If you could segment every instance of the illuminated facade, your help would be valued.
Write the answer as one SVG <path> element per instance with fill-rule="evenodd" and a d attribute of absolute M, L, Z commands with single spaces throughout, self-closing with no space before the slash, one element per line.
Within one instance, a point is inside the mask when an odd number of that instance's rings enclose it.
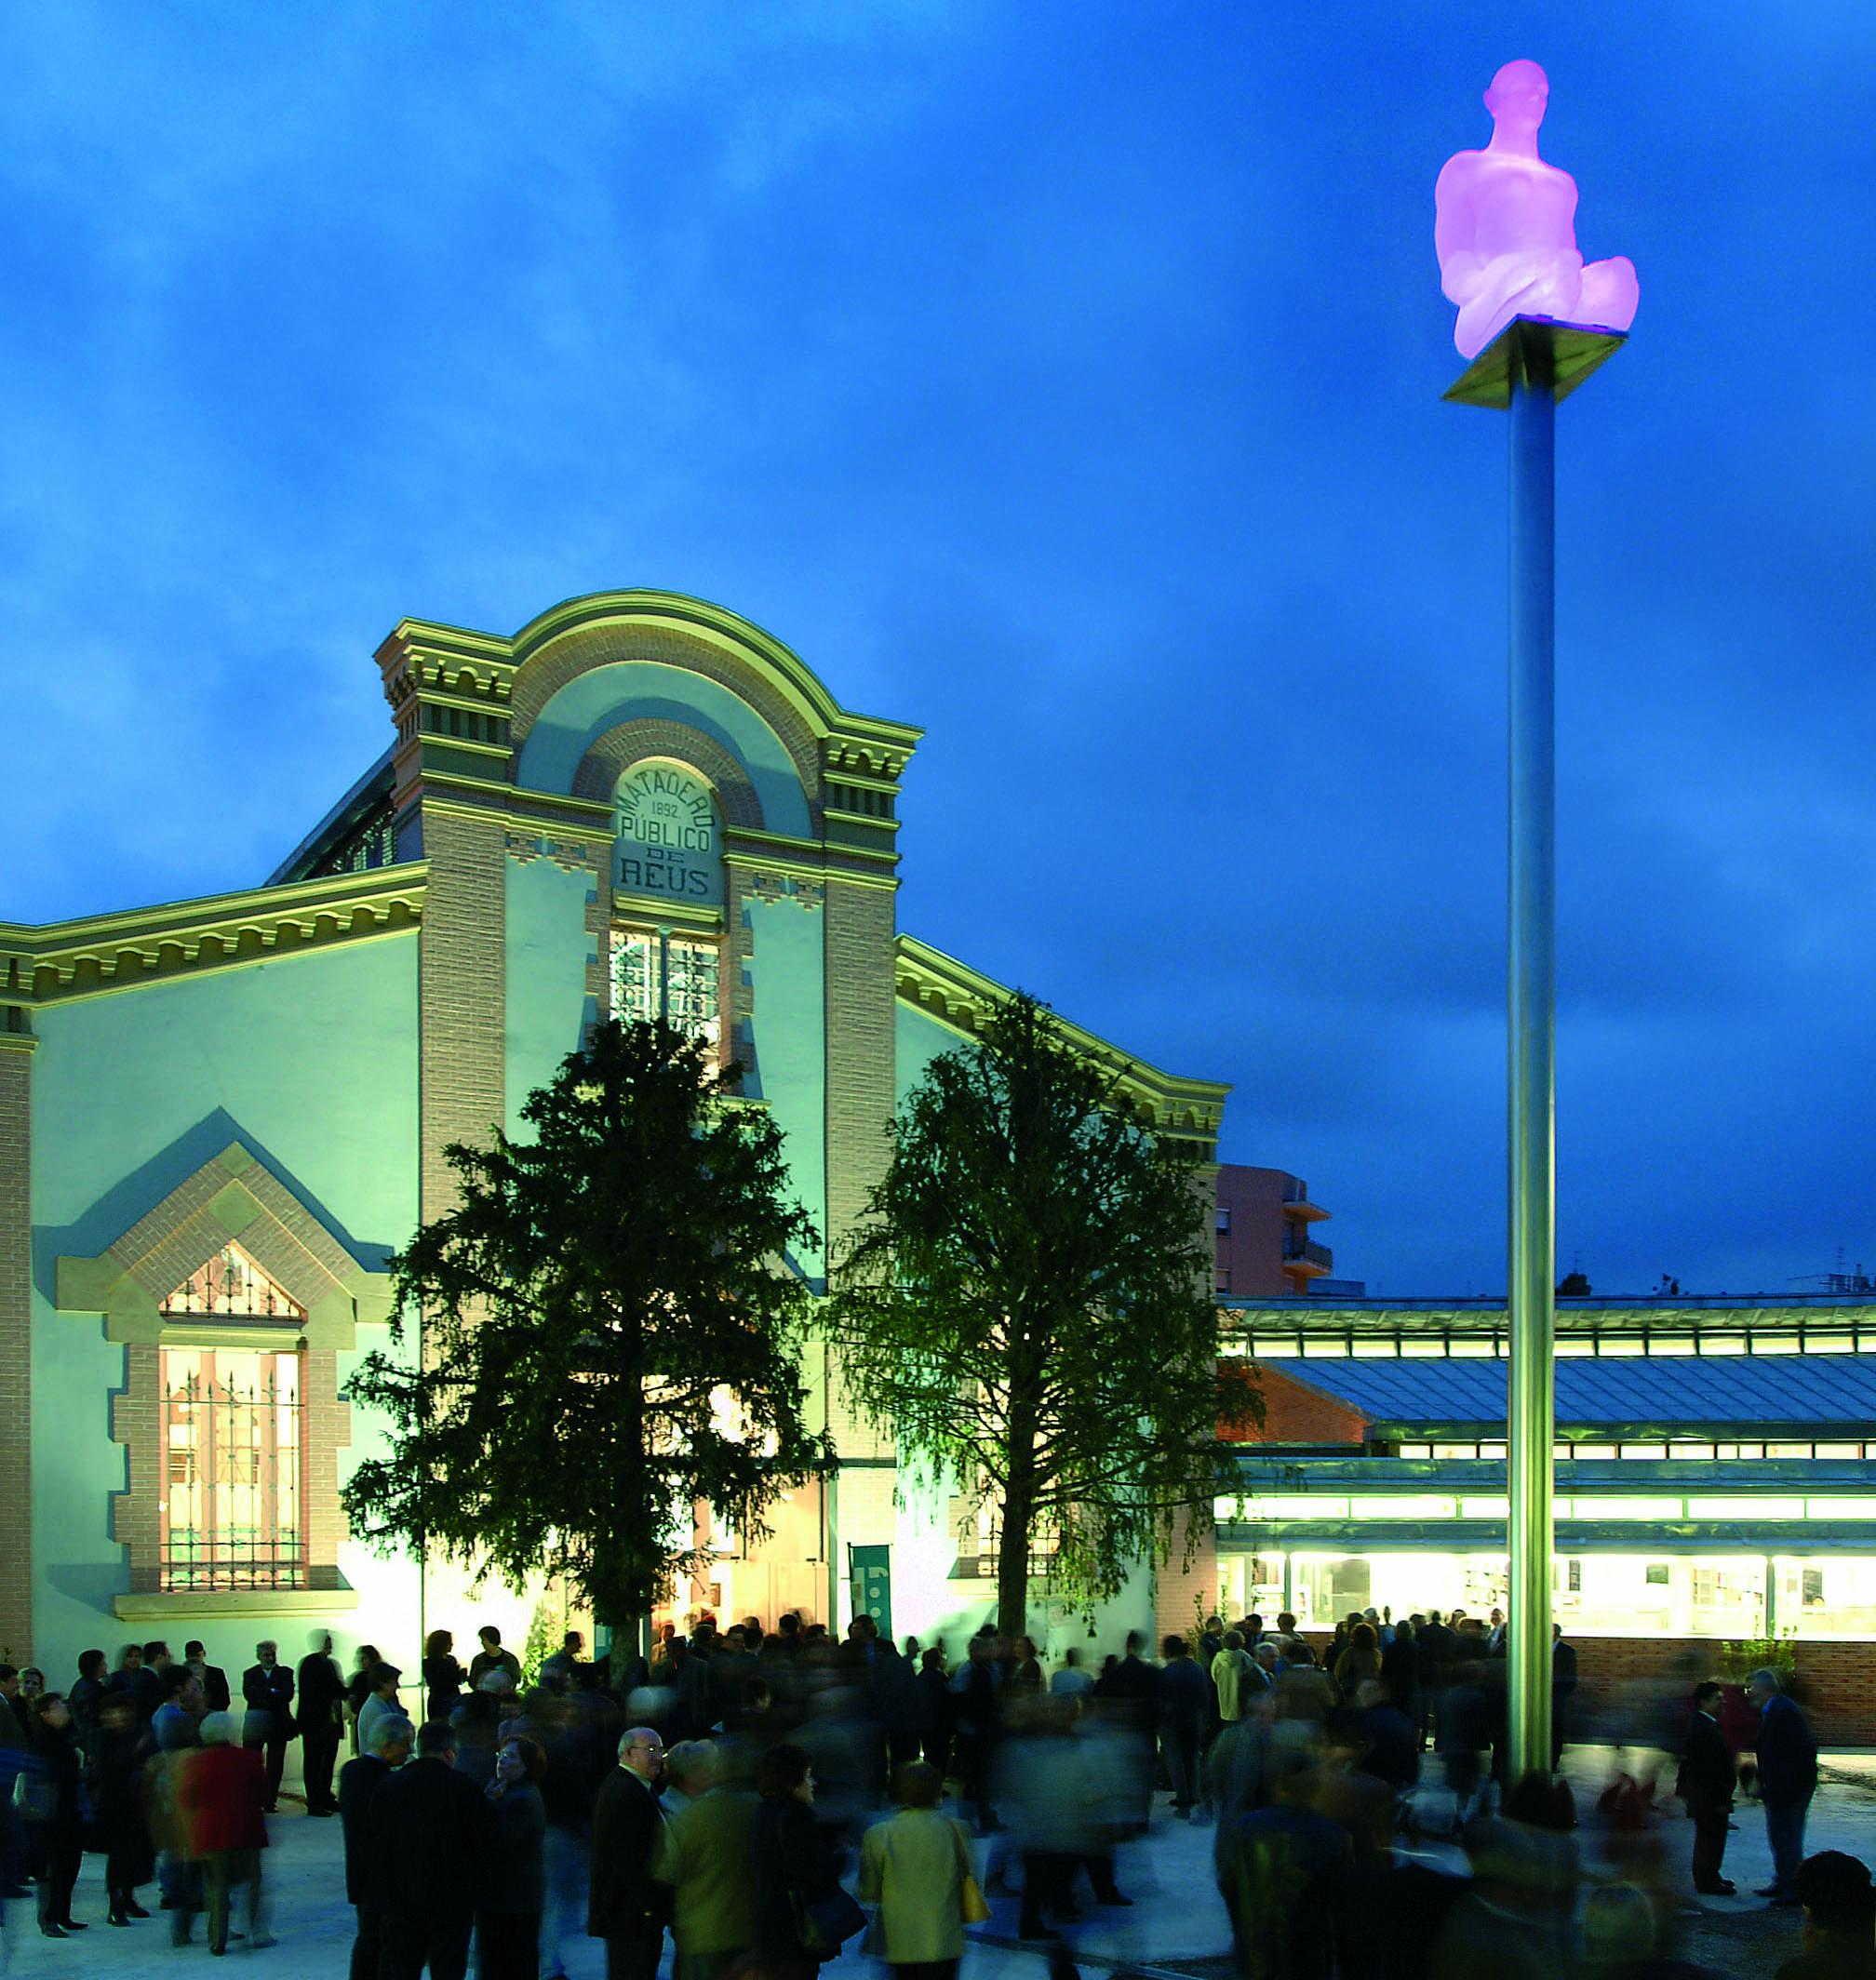
<path fill-rule="evenodd" d="M 1642 1649 L 1786 1637 L 1797 1647 L 1876 1643 L 1876 1299 L 1561 1300 L 1558 1304 L 1555 1614 L 1572 1637 L 1586 1640 L 1585 1665 L 1635 1669 Z M 1487 1610 L 1506 1604 L 1506 1318 L 1502 1304 L 1313 1298 L 1224 1302 L 1228 1345 L 1256 1365 L 1267 1411 L 1260 1438 L 1237 1444 L 1239 1492 L 1218 1502 L 1215 1550 L 1206 1567 L 1218 1599 L 1236 1612 L 1293 1611 L 1306 1627 L 1326 1629 L 1354 1608 Z M 1866 1676 L 1854 1706 L 1865 1722 L 1876 1715 Z"/>
<path fill-rule="evenodd" d="M 632 591 L 569 601 L 508 637 L 407 620 L 376 654 L 395 732 L 390 749 L 260 888 L 42 927 L 0 926 L 0 1655 L 67 1674 L 84 1647 L 201 1634 L 224 1664 L 267 1635 L 288 1652 L 315 1625 L 414 1665 L 423 1631 L 495 1620 L 518 1646 L 542 1591 L 467 1591 L 458 1571 L 368 1555 L 344 1532 L 338 1492 L 353 1465 L 382 1448 L 380 1425 L 342 1398 L 356 1358 L 386 1340 L 388 1253 L 452 1201 L 444 1145 L 518 1127 L 518 1109 L 600 1014 L 666 1016 L 746 1065 L 745 1093 L 784 1130 L 796 1193 L 830 1239 L 849 1229 L 886 1154 L 885 1124 L 931 1057 L 969 1037 L 1001 988 L 897 929 L 898 797 L 918 730 L 845 711 L 789 649 L 731 612 L 668 594 Z M 895 1626 L 921 1630 L 982 1616 L 990 1594 L 950 1505 L 899 1498 L 892 1444 L 844 1414 L 828 1356 L 810 1355 L 811 1409 L 843 1453 L 838 1478 L 794 1494 L 759 1553 L 716 1533 L 717 1570 L 679 1599 L 772 1615 L 788 1607 L 844 1618 L 849 1545 L 890 1548 Z M 1115 1065 L 1130 1101 L 1162 1130 L 1211 1153 L 1226 1089 L 1167 1076 L 1071 1027 L 1080 1049 Z M 1123 1600 L 1131 1621 L 1151 1614 L 1145 1576 Z M 821 1251 L 794 1261 L 811 1282 L 824 1276 Z"/>

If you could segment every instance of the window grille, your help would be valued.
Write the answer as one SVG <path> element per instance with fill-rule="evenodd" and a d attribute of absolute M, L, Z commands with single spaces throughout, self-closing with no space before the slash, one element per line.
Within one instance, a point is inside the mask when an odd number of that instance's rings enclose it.
<path fill-rule="evenodd" d="M 238 1245 L 229 1244 L 205 1263 L 161 1303 L 160 1311 L 166 1317 L 199 1316 L 221 1318 L 252 1318 L 303 1321 L 305 1313 Z"/>
<path fill-rule="evenodd" d="M 640 931 L 618 931 L 613 936 L 611 957 L 611 1015 L 622 1022 L 659 1020 L 715 1049 L 720 1041 L 720 1015 L 718 957 L 717 943 Z"/>
<path fill-rule="evenodd" d="M 307 1586 L 302 1512 L 301 1366 L 298 1355 L 242 1350 L 165 1348 L 161 1355 L 162 1497 L 159 1539 L 159 1586 L 167 1591 Z"/>

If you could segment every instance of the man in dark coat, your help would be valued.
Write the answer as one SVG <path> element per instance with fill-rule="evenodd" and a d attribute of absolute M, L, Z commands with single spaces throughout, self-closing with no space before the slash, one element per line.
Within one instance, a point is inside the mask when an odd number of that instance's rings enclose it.
<path fill-rule="evenodd" d="M 1209 1676 L 1193 1658 L 1183 1637 L 1168 1635 L 1161 1643 L 1165 1661 L 1158 1676 L 1160 1751 L 1172 1790 L 1172 1812 L 1177 1818 L 1187 1819 L 1199 1795 L 1199 1770 L 1208 1715 L 1215 1700 Z"/>
<path fill-rule="evenodd" d="M 231 1692 L 225 1670 L 207 1663 L 205 1645 L 199 1640 L 192 1640 L 185 1645 L 185 1660 L 201 1685 L 207 1711 L 226 1711 L 231 1706 Z"/>
<path fill-rule="evenodd" d="M 380 1859 L 371 1846 L 370 1814 L 380 1790 L 408 1756 L 413 1733 L 407 1719 L 384 1717 L 375 1722 L 366 1742 L 367 1750 L 346 1763 L 339 1775 L 338 1806 L 343 1835 L 346 1895 L 356 1914 L 357 1927 L 350 1965 L 350 1980 L 379 1980 L 385 1898 Z"/>
<path fill-rule="evenodd" d="M 427 1964 L 432 1980 L 464 1980 L 476 1905 L 496 1847 L 496 1815 L 486 1796 L 467 1776 L 455 1771 L 455 1735 L 447 1723 L 431 1721 L 418 1732 L 416 1759 L 380 1783 L 371 1801 L 366 1825 L 367 1846 L 382 1896 L 381 1980 L 418 1980 Z"/>
<path fill-rule="evenodd" d="M 600 1789 L 593 1813 L 588 1934 L 606 1940 L 608 1980 L 656 1980 L 669 1901 L 669 1889 L 653 1879 L 665 1819 L 656 1791 L 663 1762 L 663 1740 L 655 1730 L 637 1726 L 622 1735 L 618 1751 L 619 1763 Z"/>
<path fill-rule="evenodd" d="M 332 1772 L 342 1728 L 345 1681 L 331 1654 L 332 1638 L 322 1630 L 314 1636 L 308 1654 L 302 1660 L 297 1673 L 298 1731 L 302 1746 L 302 1773 L 308 1814 L 329 1817 L 339 1807 L 332 1794 Z"/>
<path fill-rule="evenodd" d="M 277 1644 L 264 1639 L 256 1646 L 257 1663 L 243 1674 L 244 1714 L 242 1738 L 244 1747 L 264 1749 L 266 1765 L 263 1808 L 268 1814 L 275 1812 L 287 1746 L 294 1734 L 291 1706 L 294 1695 L 294 1675 L 277 1663 Z"/>
<path fill-rule="evenodd" d="M 1795 1880 L 1803 1856 L 1803 1830 L 1809 1804 L 1817 1784 L 1816 1742 L 1805 1718 L 1794 1701 L 1782 1691 L 1777 1675 L 1768 1668 L 1755 1671 L 1749 1679 L 1748 1694 L 1762 1715 L 1755 1750 L 1768 1839 L 1775 1865 L 1775 1882 L 1759 1893 L 1777 1905 L 1794 1906 L 1799 1903 Z"/>
<path fill-rule="evenodd" d="M 1691 1872 L 1696 1893 L 1731 1895 L 1736 1886 L 1721 1872 L 1736 1780 L 1735 1762 L 1717 1722 L 1723 1693 L 1721 1684 L 1710 1680 L 1696 1686 L 1693 1695 L 1693 1711 L 1677 1787 L 1695 1826 Z"/>

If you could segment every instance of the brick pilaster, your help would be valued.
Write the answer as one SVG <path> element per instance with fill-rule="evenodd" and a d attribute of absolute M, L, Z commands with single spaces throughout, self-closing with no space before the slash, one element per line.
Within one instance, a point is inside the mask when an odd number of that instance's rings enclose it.
<path fill-rule="evenodd" d="M 895 1104 L 894 893 L 886 888 L 851 881 L 828 874 L 824 910 L 826 1101 L 825 1148 L 827 1248 L 832 1257 L 863 1211 L 868 1192 L 883 1173 L 891 1153 L 890 1132 Z M 855 1415 L 844 1398 L 836 1370 L 827 1401 L 829 1425 L 843 1456 L 891 1457 L 894 1442 Z M 855 1537 L 843 1499 L 842 1532 Z"/>
<path fill-rule="evenodd" d="M 162 1443 L 159 1419 L 161 1409 L 161 1348 L 153 1343 L 133 1343 L 126 1346 L 126 1387 L 112 1398 L 111 1438 L 127 1448 L 127 1490 L 111 1497 L 112 1538 L 126 1548 L 132 1593 L 150 1593 L 158 1589 L 161 1572 L 160 1545 Z"/>
<path fill-rule="evenodd" d="M 430 874 L 420 941 L 420 1218 L 426 1224 L 451 1209 L 458 1199 L 455 1177 L 443 1159 L 443 1148 L 452 1141 L 485 1145 L 503 1117 L 505 991 L 505 831 L 500 814 L 478 816 L 426 799 L 423 808 L 423 849 Z"/>
<path fill-rule="evenodd" d="M 0 1523 L 0 1652 L 20 1662 L 33 1652 L 31 1307 L 31 1077 L 33 1039 L 22 1032 L 0 1031 L 0 1506 L 6 1509 Z M 0 1010 L 0 1023 L 12 1015 Z"/>

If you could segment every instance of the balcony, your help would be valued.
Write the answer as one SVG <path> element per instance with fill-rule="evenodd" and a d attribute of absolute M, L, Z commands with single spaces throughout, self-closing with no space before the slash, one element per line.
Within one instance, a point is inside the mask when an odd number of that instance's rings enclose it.
<path fill-rule="evenodd" d="M 1294 1236 L 1287 1238 L 1283 1249 L 1282 1268 L 1286 1274 L 1297 1278 L 1312 1278 L 1329 1275 L 1333 1269 L 1333 1252 L 1329 1247 Z"/>
<path fill-rule="evenodd" d="M 1284 1217 L 1299 1224 L 1326 1220 L 1331 1213 L 1309 1200 L 1306 1182 L 1292 1178 L 1284 1186 L 1282 1207 Z"/>

